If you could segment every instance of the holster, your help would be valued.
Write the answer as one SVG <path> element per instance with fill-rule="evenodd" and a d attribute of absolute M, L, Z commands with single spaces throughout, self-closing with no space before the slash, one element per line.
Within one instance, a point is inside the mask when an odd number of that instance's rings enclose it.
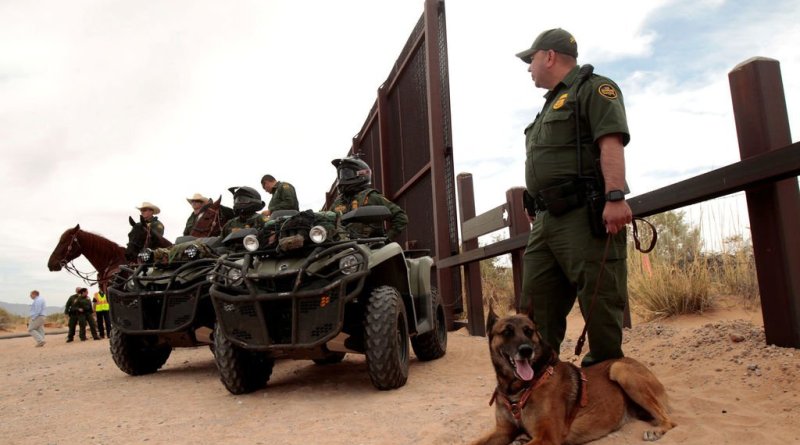
<path fill-rule="evenodd" d="M 590 230 L 593 236 L 599 238 L 605 238 L 607 233 L 603 217 L 603 213 L 606 201 L 604 193 L 602 191 L 603 189 L 597 184 L 589 182 L 586 188 L 586 197 L 589 209 L 588 213 Z"/>
<path fill-rule="evenodd" d="M 577 180 L 570 180 L 557 185 L 540 190 L 534 198 L 537 210 L 546 210 L 552 215 L 558 217 L 584 205 L 585 203 L 585 182 Z"/>

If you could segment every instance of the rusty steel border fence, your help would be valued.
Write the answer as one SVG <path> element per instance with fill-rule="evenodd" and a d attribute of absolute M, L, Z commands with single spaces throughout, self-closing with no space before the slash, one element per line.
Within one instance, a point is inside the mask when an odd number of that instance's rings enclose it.
<path fill-rule="evenodd" d="M 428 251 L 438 262 L 459 252 L 459 246 L 450 111 L 445 9 L 443 0 L 425 0 L 424 11 L 413 30 L 385 82 L 378 88 L 377 97 L 361 129 L 353 139 L 348 155 L 357 154 L 372 167 L 373 175 L 373 186 L 406 211 L 410 223 L 397 241 L 407 250 Z M 454 314 L 462 312 L 461 284 L 459 269 L 436 269 L 432 278 L 442 297 L 449 329 L 453 327 Z M 334 183 L 326 196 L 325 208 L 329 208 L 336 196 Z"/>
<path fill-rule="evenodd" d="M 728 74 L 741 161 L 629 199 L 634 216 L 645 217 L 745 190 L 767 344 L 800 349 L 800 229 L 800 195 L 797 178 L 800 173 L 800 143 L 792 144 L 779 61 L 767 58 L 753 58 L 739 64 Z M 463 253 L 438 261 L 439 269 L 464 269 L 468 317 L 467 326 L 472 335 L 485 335 L 479 261 L 511 253 L 517 308 L 520 300 L 522 275 L 521 256 L 527 242 L 529 227 L 522 208 L 522 186 L 507 191 L 505 203 L 475 217 L 471 175 L 467 173 L 458 176 Z M 480 248 L 476 237 L 504 228 L 510 229 L 509 238 Z"/>

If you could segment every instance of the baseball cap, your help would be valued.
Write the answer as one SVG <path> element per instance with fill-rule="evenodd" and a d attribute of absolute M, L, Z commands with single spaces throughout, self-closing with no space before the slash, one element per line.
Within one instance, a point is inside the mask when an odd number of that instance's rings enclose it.
<path fill-rule="evenodd" d="M 560 28 L 555 28 L 544 31 L 538 35 L 529 49 L 515 54 L 526 63 L 531 63 L 531 56 L 539 50 L 552 50 L 577 58 L 578 54 L 576 40 L 570 33 Z"/>

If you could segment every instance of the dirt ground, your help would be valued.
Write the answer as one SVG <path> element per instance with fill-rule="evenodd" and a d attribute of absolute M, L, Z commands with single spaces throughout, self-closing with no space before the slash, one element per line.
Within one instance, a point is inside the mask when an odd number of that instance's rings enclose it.
<path fill-rule="evenodd" d="M 484 337 L 469 337 L 464 331 L 450 332 L 447 356 L 431 363 L 412 360 L 408 385 L 393 391 L 376 391 L 367 377 L 363 356 L 350 355 L 340 364 L 320 367 L 308 361 L 278 361 L 267 388 L 248 395 L 233 396 L 220 384 L 210 349 L 176 349 L 163 369 L 152 376 L 131 377 L 118 370 L 111 359 L 107 340 L 66 343 L 64 334 L 48 336 L 46 347 L 35 348 L 31 337 L 0 340 L 0 443 L 9 444 L 353 444 L 465 444 L 493 425 L 493 409 L 487 405 L 495 384 Z M 727 308 L 700 316 L 687 316 L 659 322 L 639 323 L 625 335 L 625 352 L 649 365 L 667 387 L 678 427 L 669 432 L 659 444 L 775 444 L 800 443 L 800 354 L 798 350 L 766 346 L 760 313 Z M 639 444 L 647 424 L 635 420 L 594 445 Z M 583 325 L 573 317 L 564 351 L 570 351 Z"/>

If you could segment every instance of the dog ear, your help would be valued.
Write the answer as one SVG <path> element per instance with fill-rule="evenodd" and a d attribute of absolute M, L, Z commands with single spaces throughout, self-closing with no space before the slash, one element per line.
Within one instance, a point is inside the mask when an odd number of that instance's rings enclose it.
<path fill-rule="evenodd" d="M 493 305 L 489 304 L 489 313 L 487 317 L 486 328 L 487 335 L 489 335 L 490 334 L 495 323 L 497 322 L 498 318 L 493 309 Z"/>
<path fill-rule="evenodd" d="M 535 323 L 534 319 L 534 315 L 533 304 L 534 303 L 530 302 L 527 309 L 526 314 L 529 319 L 533 322 Z"/>

